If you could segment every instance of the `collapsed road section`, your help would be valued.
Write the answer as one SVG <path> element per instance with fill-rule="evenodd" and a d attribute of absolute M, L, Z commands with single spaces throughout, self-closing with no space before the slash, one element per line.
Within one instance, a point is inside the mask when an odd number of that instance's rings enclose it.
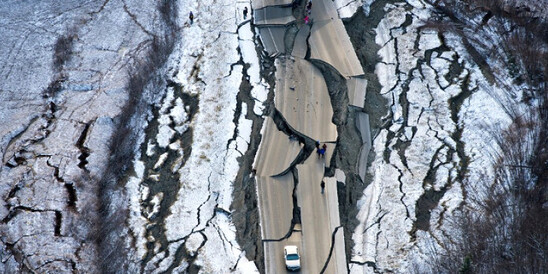
<path fill-rule="evenodd" d="M 344 232 L 340 228 L 338 183 L 344 184 L 344 176 L 332 177 L 335 173 L 340 174 L 335 157 L 338 150 L 340 129 L 346 122 L 347 108 L 351 106 L 359 108 L 364 106 L 366 82 L 362 68 L 333 2 L 328 0 L 316 0 L 312 10 L 306 8 L 307 3 L 302 0 L 295 4 L 264 1 L 251 1 L 254 9 L 256 27 L 265 50 L 269 56 L 276 56 L 275 65 L 274 111 L 266 118 L 261 132 L 263 136 L 254 163 L 264 256 L 265 273 L 281 273 L 285 267 L 283 255 L 284 245 L 297 246 L 301 254 L 301 273 L 348 273 L 345 249 Z M 326 81 L 324 73 L 331 73 L 343 82 L 342 87 L 336 91 Z M 266 9 L 277 11 L 264 17 Z M 362 138 L 357 138 L 357 149 L 362 145 Z M 310 22 L 305 22 L 304 16 L 309 16 Z M 364 148 L 366 152 L 363 156 L 366 160 L 368 148 Z M 359 125 L 369 125 L 365 122 Z"/>

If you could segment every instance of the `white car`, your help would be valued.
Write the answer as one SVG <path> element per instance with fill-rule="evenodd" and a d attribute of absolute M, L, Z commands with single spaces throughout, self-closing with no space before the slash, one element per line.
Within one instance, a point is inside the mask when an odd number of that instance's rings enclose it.
<path fill-rule="evenodd" d="M 285 246 L 284 249 L 284 256 L 286 267 L 288 270 L 295 271 L 300 269 L 300 257 L 299 255 L 297 246 L 289 245 L 291 246 Z"/>

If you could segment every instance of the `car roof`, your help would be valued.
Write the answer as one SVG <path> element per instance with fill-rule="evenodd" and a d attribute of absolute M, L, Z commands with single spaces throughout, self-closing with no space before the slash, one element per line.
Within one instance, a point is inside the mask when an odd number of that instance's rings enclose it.
<path fill-rule="evenodd" d="M 297 246 L 291 245 L 287 246 L 286 246 L 283 248 L 287 251 L 286 252 L 290 254 L 297 253 Z"/>

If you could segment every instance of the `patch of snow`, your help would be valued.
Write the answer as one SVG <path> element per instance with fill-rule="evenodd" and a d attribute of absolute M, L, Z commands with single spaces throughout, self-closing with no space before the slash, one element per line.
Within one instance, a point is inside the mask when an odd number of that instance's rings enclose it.
<path fill-rule="evenodd" d="M 186 121 L 188 118 L 188 116 L 181 98 L 177 98 L 175 101 L 175 105 L 171 111 L 170 114 L 171 117 L 176 124 L 179 125 Z"/>
<path fill-rule="evenodd" d="M 235 227 L 223 211 L 229 212 L 232 196 L 232 184 L 239 169 L 237 159 L 247 150 L 250 138 L 252 122 L 245 118 L 247 107 L 242 103 L 242 111 L 236 125 L 233 121 L 237 103 L 236 99 L 242 77 L 243 66 L 236 63 L 241 59 L 237 50 L 239 46 L 242 60 L 249 65 L 248 73 L 253 89 L 252 94 L 258 101 L 255 106 L 261 105 L 267 95 L 260 90 L 265 88 L 259 74 L 260 68 L 250 24 L 241 22 L 241 5 L 249 5 L 249 1 L 239 2 L 236 6 L 232 1 L 226 0 L 219 1 L 207 0 L 191 3 L 186 6 L 181 5 L 180 13 L 184 19 L 192 10 L 195 17 L 194 24 L 186 24 L 181 30 L 183 38 L 177 48 L 179 58 L 178 67 L 173 70 L 177 72 L 175 81 L 182 87 L 182 92 L 196 96 L 198 100 L 198 110 L 189 125 L 186 121 L 189 114 L 181 98 L 167 96 L 164 100 L 160 112 L 157 142 L 161 148 L 169 145 L 171 149 L 179 149 L 180 157 L 175 160 L 170 170 L 178 172 L 181 187 L 178 192 L 176 200 L 169 209 L 171 213 L 165 220 L 165 235 L 168 241 L 175 241 L 168 245 L 169 253 L 156 253 L 145 269 L 151 270 L 154 265 L 158 266 L 153 272 L 164 272 L 173 262 L 173 256 L 182 243 L 178 240 L 188 237 L 184 246 L 197 256 L 194 263 L 201 266 L 204 273 L 222 273 L 236 266 L 236 270 L 256 271 L 254 264 L 246 259 L 235 240 Z M 179 142 L 171 140 L 176 130 L 181 134 L 189 127 L 193 128 L 192 152 L 188 157 L 186 163 L 182 166 L 182 157 L 184 153 Z M 183 273 L 188 265 L 185 261 L 177 269 Z M 197 250 L 204 240 L 206 245 Z M 174 122 L 175 128 L 170 128 Z"/>
<path fill-rule="evenodd" d="M 368 17 L 370 12 L 370 7 L 373 2 L 375 2 L 375 0 L 363 0 L 363 4 L 362 6 L 364 14 Z"/>
<path fill-rule="evenodd" d="M 152 216 L 159 212 L 160 208 L 160 203 L 162 202 L 164 195 L 162 192 L 160 192 L 153 196 L 153 197 L 150 202 L 150 204 L 154 207 L 146 214 L 148 219 L 152 218 Z"/>
<path fill-rule="evenodd" d="M 268 93 L 268 84 L 260 76 L 260 63 L 253 39 L 253 34 L 250 23 L 246 23 L 238 29 L 239 45 L 243 61 L 249 65 L 247 72 L 251 86 L 252 84 L 251 96 L 257 100 L 254 106 L 254 112 L 258 115 L 262 115 L 264 108 L 263 103 L 266 101 Z M 241 69 L 238 65 L 233 69 Z"/>
<path fill-rule="evenodd" d="M 204 236 L 200 233 L 194 232 L 196 233 L 192 233 L 186 240 L 185 243 L 185 247 L 187 251 L 190 256 L 194 256 L 198 253 L 198 248 L 203 244 L 205 240 Z"/>
<path fill-rule="evenodd" d="M 92 125 L 90 132 L 88 134 L 88 139 L 86 142 L 86 146 L 89 148 L 94 148 L 93 153 L 91 153 L 87 159 L 88 163 L 87 166 L 92 176 L 100 176 L 101 172 L 103 171 L 106 164 L 104 159 L 108 159 L 109 144 L 103 141 L 110 139 L 110 137 L 114 131 L 114 123 L 111 117 L 106 117 L 98 117 Z"/>
<path fill-rule="evenodd" d="M 437 80 L 439 81 L 439 85 L 441 88 L 445 88 L 449 86 L 449 82 L 447 80 L 443 75 L 445 75 L 449 72 L 449 68 L 450 62 L 442 58 L 433 58 L 430 63 L 432 68 L 433 68 L 438 76 Z"/>
<path fill-rule="evenodd" d="M 258 115 L 262 116 L 264 111 L 265 107 L 263 103 L 266 101 L 268 94 L 269 88 L 269 84 L 267 83 L 263 80 L 260 85 L 256 86 L 251 90 L 251 94 L 253 98 L 255 98 L 256 101 L 254 105 L 254 109 L 253 109 L 255 114 Z"/>
<path fill-rule="evenodd" d="M 157 162 L 154 166 L 153 169 L 157 169 L 161 166 L 162 166 L 165 161 L 166 160 L 168 156 L 168 152 L 166 152 L 161 155 L 160 156 Z"/>
<path fill-rule="evenodd" d="M 173 104 L 174 96 L 174 89 L 171 87 L 170 86 L 167 90 L 166 95 L 164 99 L 163 103 L 159 112 L 161 113 L 165 113 L 168 112 L 169 108 L 171 108 Z"/>
<path fill-rule="evenodd" d="M 407 4 L 408 4 L 414 7 L 414 14 L 418 14 L 416 13 L 417 9 L 419 11 L 426 10 L 427 12 L 426 5 L 423 0 L 406 0 Z"/>
<path fill-rule="evenodd" d="M 172 173 L 176 173 L 180 168 L 182 166 L 183 162 L 184 151 L 181 148 L 179 151 L 180 155 L 174 162 L 171 169 Z"/>
<path fill-rule="evenodd" d="M 182 154 L 183 152 L 181 145 L 181 141 L 180 140 L 176 140 L 176 141 L 172 143 L 168 146 L 170 150 L 173 150 L 178 152 Z"/>
<path fill-rule="evenodd" d="M 429 49 L 433 49 L 438 47 L 441 46 L 441 41 L 440 41 L 438 36 L 438 32 L 434 30 L 425 29 L 420 32 L 421 35 L 419 41 L 419 48 L 422 52 Z"/>
<path fill-rule="evenodd" d="M 152 139 L 149 139 L 147 142 L 147 148 L 146 155 L 150 157 L 154 155 L 155 153 L 155 145 Z"/>
<path fill-rule="evenodd" d="M 254 34 L 251 28 L 251 24 L 249 22 L 244 24 L 238 29 L 238 36 L 240 40 L 243 40 L 250 41 L 254 42 Z"/>
<path fill-rule="evenodd" d="M 169 119 L 167 115 L 163 115 L 163 117 L 159 120 L 162 124 L 160 125 L 157 137 L 157 142 L 160 147 L 164 148 L 169 145 L 171 139 L 175 133 L 175 132 L 169 125 Z"/>
<path fill-rule="evenodd" d="M 166 271 L 169 266 L 173 264 L 175 260 L 174 256 L 166 256 L 169 254 L 176 254 L 176 251 L 180 248 L 181 248 L 182 243 L 178 242 L 172 244 L 170 244 L 168 248 L 169 249 L 163 252 L 159 253 L 157 252 L 160 250 L 155 250 L 155 253 L 157 253 L 161 256 L 158 256 L 158 261 L 153 263 L 153 261 L 147 265 L 153 266 L 152 268 L 148 269 L 148 272 L 151 272 L 155 274 L 165 273 L 165 269 Z M 183 260 L 181 263 L 181 267 L 185 266 L 185 268 L 189 265 Z M 160 248 L 158 244 L 156 248 Z M 157 266 L 154 265 L 156 264 Z"/>
<path fill-rule="evenodd" d="M 335 168 L 335 177 L 338 183 L 339 182 L 345 183 L 346 181 L 346 176 L 343 170 L 337 168 L 336 170 Z"/>
<path fill-rule="evenodd" d="M 334 0 L 335 5 L 337 9 L 339 16 L 339 18 L 343 19 L 352 17 L 356 12 L 359 7 L 363 5 L 361 0 Z"/>
<path fill-rule="evenodd" d="M 146 233 L 146 229 L 145 228 L 147 221 L 142 215 L 141 208 L 141 200 L 145 200 L 148 195 L 148 188 L 140 185 L 145 171 L 145 164 L 141 161 L 135 161 L 134 168 L 137 177 L 131 177 L 126 184 L 126 190 L 128 194 L 129 200 L 128 204 L 129 208 L 129 215 L 128 219 L 131 224 L 130 228 L 136 242 L 136 254 L 138 258 L 143 258 L 146 253 L 146 246 L 147 242 L 145 237 Z"/>

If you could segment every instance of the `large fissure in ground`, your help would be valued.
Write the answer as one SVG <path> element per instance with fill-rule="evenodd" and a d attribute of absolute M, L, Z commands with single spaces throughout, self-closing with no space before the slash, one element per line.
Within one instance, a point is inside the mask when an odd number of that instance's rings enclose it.
<path fill-rule="evenodd" d="M 381 119 L 388 113 L 388 102 L 381 94 L 381 86 L 375 72 L 375 68 L 380 59 L 377 53 L 381 47 L 375 43 L 375 29 L 385 14 L 384 9 L 385 5 L 394 1 L 374 1 L 370 8 L 370 12 L 367 16 L 363 9 L 359 8 L 352 18 L 344 22 L 346 30 L 354 47 L 357 56 L 364 70 L 365 77 L 368 81 L 365 102 L 363 110 L 351 107 L 348 110 L 348 116 L 345 124 L 338 126 L 339 135 L 337 157 L 337 166 L 345 171 L 346 176 L 346 184 L 339 184 L 338 188 L 341 223 L 344 227 L 345 246 L 348 260 L 350 260 L 353 245 L 352 236 L 356 227 L 359 223 L 356 217 L 359 210 L 357 203 L 361 197 L 364 189 L 372 182 L 371 173 L 366 173 L 365 181 L 362 182 L 361 178 L 355 173 L 356 162 L 349 161 L 346 155 L 352 151 L 358 151 L 356 137 L 352 133 L 356 131 L 355 126 L 356 112 L 363 111 L 369 115 L 371 135 L 373 139 L 386 124 L 386 120 Z M 376 156 L 373 150 L 371 150 L 367 162 L 368 169 Z M 329 87 L 337 82 L 325 80 Z"/>
<path fill-rule="evenodd" d="M 249 80 L 248 68 L 249 64 L 245 64 L 242 56 L 241 49 L 238 49 L 240 57 L 238 64 L 243 65 L 242 74 L 242 80 L 237 97 L 237 105 L 234 121 L 239 117 L 245 104 L 247 114 L 245 118 L 252 121 L 251 135 L 247 151 L 237 159 L 240 167 L 234 181 L 233 200 L 231 204 L 232 214 L 232 219 L 236 228 L 236 239 L 241 248 L 245 251 L 246 256 L 249 260 L 254 262 L 260 272 L 264 274 L 264 253 L 260 228 L 260 222 L 256 189 L 256 182 L 252 165 L 262 139 L 260 132 L 264 122 L 264 117 L 259 115 L 254 112 L 254 106 L 259 103 L 252 95 L 252 91 L 253 87 Z M 273 111 L 273 106 L 275 79 L 275 72 L 274 59 L 264 55 L 263 46 L 255 40 L 255 50 L 260 57 L 260 76 L 269 84 L 269 91 L 267 99 L 264 103 L 265 110 L 263 115 L 267 115 Z M 255 30 L 252 24 L 251 28 L 254 34 Z"/>

